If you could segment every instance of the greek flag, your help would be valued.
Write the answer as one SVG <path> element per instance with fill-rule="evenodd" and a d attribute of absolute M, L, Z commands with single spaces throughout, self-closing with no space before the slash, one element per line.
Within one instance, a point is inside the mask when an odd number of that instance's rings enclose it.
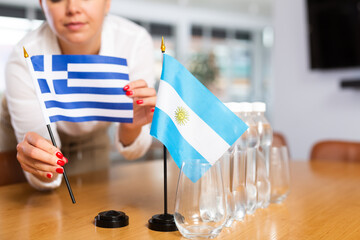
<path fill-rule="evenodd" d="M 37 55 L 27 59 L 29 67 L 40 103 L 47 123 L 59 121 L 81 122 L 88 121 L 132 122 L 133 116 L 133 102 L 131 98 L 127 97 L 123 88 L 129 81 L 129 72 L 126 59 L 114 57 L 95 55 Z"/>
<path fill-rule="evenodd" d="M 186 162 L 201 158 L 201 162 L 207 164 L 209 169 L 246 130 L 248 126 L 232 112 L 175 59 L 168 55 L 164 54 L 162 74 L 158 92 L 156 107 L 154 113 L 150 134 L 160 141 L 166 146 L 179 168 Z M 195 183 L 205 172 L 198 172 L 196 169 L 186 168 L 186 163 L 183 171 L 188 178 Z"/>

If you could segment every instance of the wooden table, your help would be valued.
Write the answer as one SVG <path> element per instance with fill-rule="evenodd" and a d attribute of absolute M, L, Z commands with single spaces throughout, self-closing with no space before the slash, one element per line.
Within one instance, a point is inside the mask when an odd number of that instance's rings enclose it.
<path fill-rule="evenodd" d="M 162 161 L 156 161 L 118 165 L 107 171 L 98 172 L 72 177 L 70 179 L 77 202 L 73 205 L 64 184 L 58 190 L 46 193 L 35 191 L 26 183 L 0 187 L 0 239 L 134 239 L 138 240 L 177 239 L 182 238 L 179 232 L 164 233 L 152 231 L 147 228 L 147 221 L 154 214 L 162 213 L 163 199 L 163 188 Z M 266 209 L 258 209 L 253 216 L 247 216 L 244 222 L 235 222 L 231 228 L 224 229 L 217 239 L 258 239 L 262 240 L 271 239 L 299 239 L 303 240 L 312 239 L 360 239 L 360 164 L 329 163 L 291 162 L 292 187 L 289 197 L 281 204 L 272 204 Z M 94 218 L 98 212 L 111 209 L 124 211 L 130 218 L 129 226 L 118 229 L 107 229 L 94 227 Z M 173 212 L 177 176 L 179 171 L 173 162 L 169 160 L 169 210 Z"/>

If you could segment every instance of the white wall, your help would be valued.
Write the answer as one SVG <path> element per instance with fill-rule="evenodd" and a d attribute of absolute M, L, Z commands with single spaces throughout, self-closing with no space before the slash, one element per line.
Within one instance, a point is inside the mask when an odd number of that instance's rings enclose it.
<path fill-rule="evenodd" d="M 311 147 L 316 141 L 324 139 L 340 139 L 360 141 L 360 91 L 340 89 L 340 80 L 344 78 L 360 78 L 360 68 L 350 70 L 324 71 L 314 71 L 309 69 L 308 55 L 306 13 L 305 0 L 274 0 L 274 22 L 275 34 L 274 61 L 274 74 L 272 98 L 272 114 L 271 118 L 275 130 L 285 133 L 290 146 L 290 153 L 294 159 L 308 159 Z"/>

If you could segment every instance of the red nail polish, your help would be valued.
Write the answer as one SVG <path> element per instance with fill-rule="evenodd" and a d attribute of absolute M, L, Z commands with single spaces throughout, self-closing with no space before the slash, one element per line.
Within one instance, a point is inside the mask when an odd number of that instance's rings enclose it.
<path fill-rule="evenodd" d="M 57 173 L 62 174 L 64 170 L 61 168 L 57 168 L 56 171 Z"/>
<path fill-rule="evenodd" d="M 63 159 L 65 162 L 66 163 L 68 163 L 68 160 L 65 156 Z"/>
<path fill-rule="evenodd" d="M 129 85 L 125 85 L 127 86 L 124 86 L 123 90 L 126 91 L 129 89 Z"/>
<path fill-rule="evenodd" d="M 46 176 L 49 178 L 52 178 L 52 174 L 48 173 Z"/>
<path fill-rule="evenodd" d="M 127 90 L 126 95 L 129 96 L 133 95 L 133 91 L 128 91 Z"/>
<path fill-rule="evenodd" d="M 63 158 L 63 154 L 60 152 L 56 152 L 56 156 L 61 159 Z"/>
<path fill-rule="evenodd" d="M 152 107 L 151 112 L 154 112 L 155 110 L 155 108 L 153 108 Z"/>
<path fill-rule="evenodd" d="M 143 100 L 137 100 L 136 103 L 139 104 L 143 104 Z"/>
<path fill-rule="evenodd" d="M 58 165 L 63 166 L 65 165 L 65 162 L 61 160 L 58 160 L 57 163 Z"/>

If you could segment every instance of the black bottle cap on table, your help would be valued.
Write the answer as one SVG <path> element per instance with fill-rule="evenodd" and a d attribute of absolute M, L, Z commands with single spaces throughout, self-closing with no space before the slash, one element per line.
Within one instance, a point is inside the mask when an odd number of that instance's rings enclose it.
<path fill-rule="evenodd" d="M 124 212 L 112 210 L 110 210 L 108 211 L 100 212 L 95 218 L 95 226 L 105 228 L 118 228 L 126 226 L 129 224 L 129 218 Z"/>

